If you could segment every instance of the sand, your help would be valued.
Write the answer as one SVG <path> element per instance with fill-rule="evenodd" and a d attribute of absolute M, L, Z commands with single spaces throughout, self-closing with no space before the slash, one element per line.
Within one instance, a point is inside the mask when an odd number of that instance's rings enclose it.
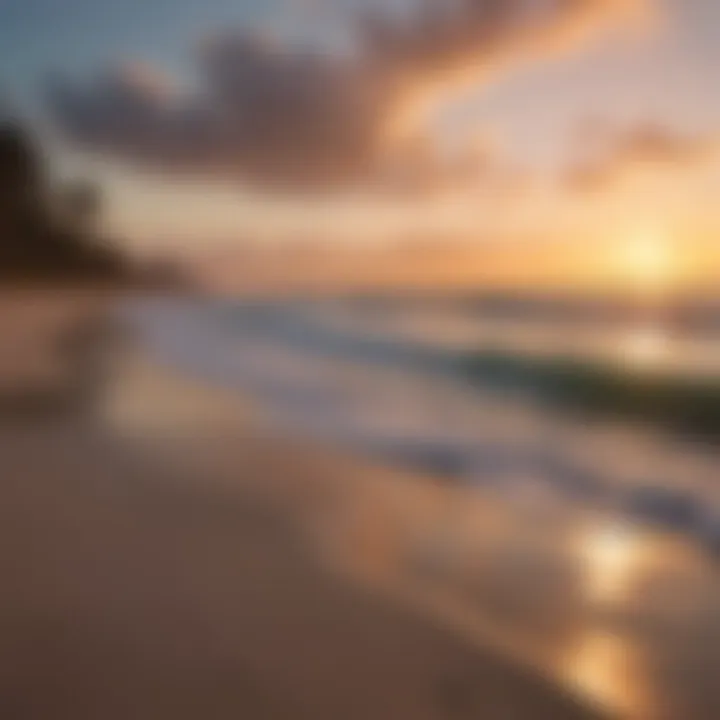
<path fill-rule="evenodd" d="M 592 712 L 531 671 L 336 572 L 309 531 L 308 519 L 325 500 L 319 489 L 346 476 L 359 483 L 362 473 L 346 459 L 331 457 L 312 463 L 292 444 L 253 430 L 253 412 L 136 358 L 118 373 L 95 405 L 68 402 L 22 416 L 7 415 L 0 428 L 0 624 L 0 704 L 3 720 L 152 720 L 215 719 L 420 720 L 440 718 L 485 718 L 501 720 L 555 720 L 596 717 Z M 369 559 L 382 560 L 383 544 L 372 532 L 372 514 L 383 510 L 370 503 L 357 517 Z"/>

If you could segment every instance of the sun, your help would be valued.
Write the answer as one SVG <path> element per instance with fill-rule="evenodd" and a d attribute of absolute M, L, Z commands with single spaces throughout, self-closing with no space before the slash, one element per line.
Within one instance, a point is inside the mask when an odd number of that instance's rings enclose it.
<path fill-rule="evenodd" d="M 661 292 L 670 288 L 675 274 L 677 259 L 668 235 L 660 232 L 646 231 L 630 233 L 617 247 L 614 260 L 615 274 L 619 276 L 623 284 L 635 289 L 648 292 Z"/>

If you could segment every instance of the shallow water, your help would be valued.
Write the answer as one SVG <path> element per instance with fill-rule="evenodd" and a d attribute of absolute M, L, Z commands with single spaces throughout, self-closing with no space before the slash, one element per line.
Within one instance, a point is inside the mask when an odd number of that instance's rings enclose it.
<path fill-rule="evenodd" d="M 355 322 L 351 312 L 322 305 L 304 306 L 165 303 L 158 301 L 135 309 L 134 322 L 143 328 L 147 340 L 162 357 L 224 387 L 237 389 L 257 400 L 273 423 L 289 432 L 344 445 L 391 463 L 475 484 L 489 485 L 505 495 L 542 494 L 547 501 L 585 503 L 635 520 L 656 523 L 691 536 L 711 539 L 716 521 L 720 532 L 720 486 L 715 477 L 720 465 L 720 455 L 715 448 L 658 433 L 647 427 L 579 419 L 532 403 L 526 396 L 487 387 L 471 387 L 453 366 L 453 354 L 443 353 L 448 337 L 432 330 L 438 316 L 430 319 L 421 343 L 415 335 L 411 343 L 399 325 L 403 317 L 382 317 L 371 330 L 366 312 Z M 419 319 L 411 313 L 405 325 L 417 324 Z"/>
<path fill-rule="evenodd" d="M 220 388 L 251 398 L 277 432 L 346 448 L 384 464 L 408 468 L 445 483 L 417 490 L 423 501 L 406 491 L 389 501 L 382 486 L 352 492 L 333 513 L 332 545 L 350 531 L 350 553 L 375 565 L 379 559 L 399 586 L 459 617 L 470 626 L 480 625 L 526 654 L 563 682 L 603 705 L 632 718 L 709 720 L 717 716 L 720 694 L 713 679 L 720 660 L 720 582 L 711 551 L 716 518 L 720 518 L 717 453 L 709 447 L 656 434 L 650 428 L 586 423 L 532 405 L 528 399 L 469 386 L 436 352 L 448 339 L 425 343 L 420 352 L 394 329 L 384 333 L 341 319 L 328 307 L 243 306 L 217 302 L 179 302 L 175 300 L 134 303 L 125 311 L 156 358 Z"/>

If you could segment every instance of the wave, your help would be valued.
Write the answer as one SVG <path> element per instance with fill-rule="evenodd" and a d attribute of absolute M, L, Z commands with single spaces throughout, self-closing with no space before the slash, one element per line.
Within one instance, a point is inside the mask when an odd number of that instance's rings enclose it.
<path fill-rule="evenodd" d="M 659 373 L 637 373 L 600 362 L 582 362 L 564 357 L 543 358 L 488 349 L 466 350 L 359 331 L 351 325 L 327 325 L 305 309 L 281 304 L 240 305 L 227 303 L 142 305 L 136 318 L 151 346 L 170 362 L 213 383 L 250 395 L 283 430 L 342 445 L 379 461 L 456 482 L 470 483 L 507 495 L 521 495 L 530 485 L 562 503 L 581 503 L 697 537 L 720 549 L 720 508 L 714 509 L 715 471 L 720 465 L 712 447 L 720 431 L 720 388 L 711 380 L 700 381 Z M 707 457 L 714 478 L 697 481 L 683 471 L 669 471 L 665 453 L 671 445 L 690 461 Z M 654 428 L 658 431 L 658 450 L 635 452 L 642 460 L 642 470 L 633 470 L 621 447 Z M 622 440 L 598 450 L 593 445 L 607 423 L 620 426 Z M 704 445 L 681 441 L 682 436 L 704 439 Z M 677 436 L 673 441 L 664 438 L 668 430 Z M 506 423 L 503 413 L 516 414 Z"/>

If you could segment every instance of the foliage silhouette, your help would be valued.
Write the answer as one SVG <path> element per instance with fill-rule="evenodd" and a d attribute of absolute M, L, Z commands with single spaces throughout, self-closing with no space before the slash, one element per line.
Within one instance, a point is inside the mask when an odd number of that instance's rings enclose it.
<path fill-rule="evenodd" d="M 91 183 L 77 183 L 60 190 L 52 188 L 48 180 L 44 157 L 29 133 L 16 122 L 0 121 L 0 281 L 64 280 L 117 281 L 125 277 L 129 269 L 122 254 L 98 234 L 96 221 L 100 211 L 100 190 Z"/>

